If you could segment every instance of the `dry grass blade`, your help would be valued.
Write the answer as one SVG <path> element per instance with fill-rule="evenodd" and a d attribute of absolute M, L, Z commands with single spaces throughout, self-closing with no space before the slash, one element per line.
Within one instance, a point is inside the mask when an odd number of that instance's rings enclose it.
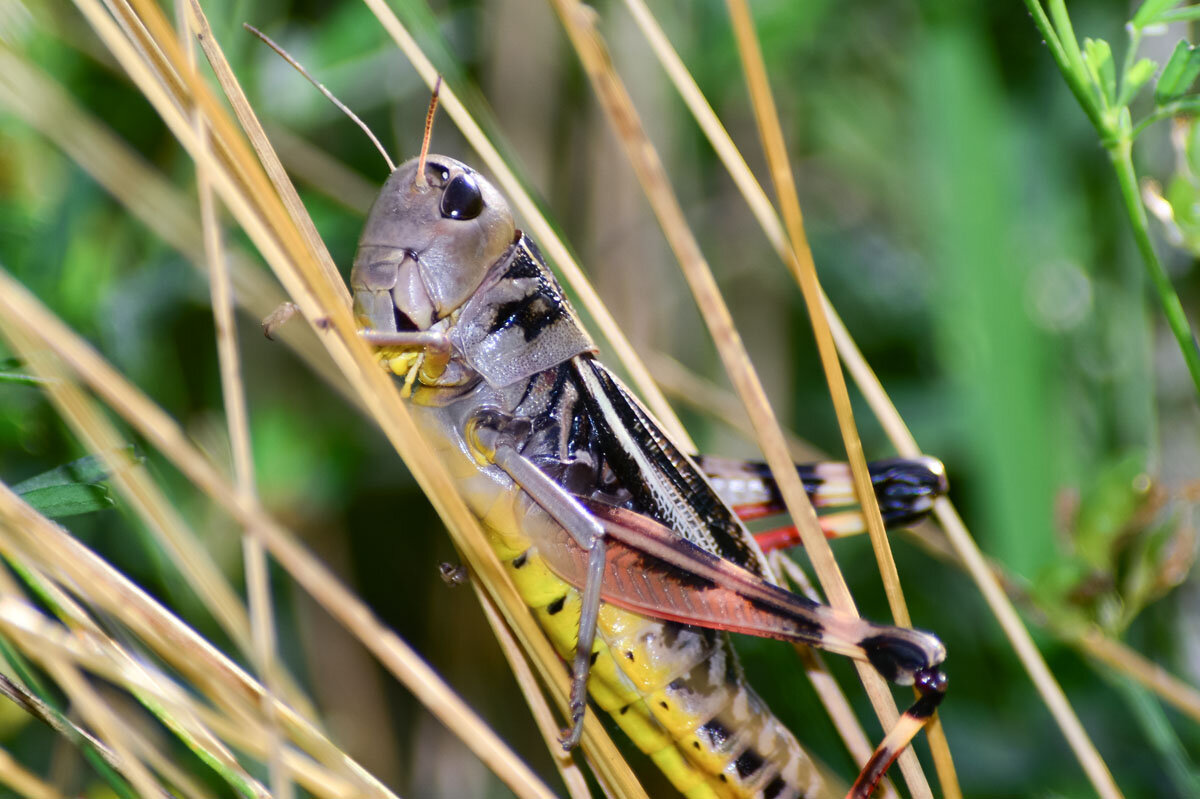
<path fill-rule="evenodd" d="M 189 443 L 181 430 L 161 411 L 140 394 L 43 308 L 6 274 L 0 273 L 0 307 L 4 308 L 1 325 L 20 353 L 36 358 L 36 353 L 21 348 L 21 334 L 39 336 L 124 418 L 175 463 L 187 477 L 227 511 L 240 524 L 260 535 L 281 566 L 367 646 L 419 699 L 522 796 L 550 796 L 550 792 L 508 748 L 461 701 L 423 660 L 386 627 L 314 558 L 296 543 L 290 534 L 263 513 L 256 504 L 239 496 L 212 465 Z M 15 337 L 11 335 L 17 324 L 24 328 Z"/>
<path fill-rule="evenodd" d="M 249 419 L 239 353 L 230 272 L 223 245 L 213 190 L 206 159 L 196 161 L 197 188 L 215 328 L 223 401 L 232 453 L 235 488 L 246 501 L 254 501 L 256 495 L 253 458 L 251 451 Z M 274 707 L 274 696 L 278 690 L 276 674 L 276 638 L 267 559 L 263 544 L 249 531 L 243 530 L 242 545 L 255 665 L 261 674 L 267 690 L 262 699 L 262 708 L 268 721 L 269 743 L 268 767 L 273 794 L 279 799 L 291 799 L 293 793 L 290 780 L 282 761 L 282 745 Z M 181 2 L 177 2 L 176 9 L 189 68 L 194 77 L 196 65 L 191 19 Z M 207 151 L 211 145 L 204 116 L 195 113 L 196 141 Z"/>
<path fill-rule="evenodd" d="M 474 580 L 470 580 L 473 589 L 497 640 L 515 676 L 548 750 L 554 755 L 554 762 L 571 799 L 587 799 L 590 795 L 585 777 L 580 767 L 569 758 L 558 754 L 562 750 L 558 740 L 561 731 L 542 692 L 526 656 L 517 640 L 504 623 L 502 616 L 491 599 Z"/>
<path fill-rule="evenodd" d="M 790 516 L 799 528 L 809 557 L 832 606 L 843 613 L 857 615 L 854 603 L 791 459 L 783 434 L 710 270 L 686 222 L 663 167 L 641 125 L 623 84 L 612 68 L 594 24 L 594 11 L 569 0 L 555 0 L 554 6 L 639 179 L 690 286 L 732 382 L 755 427 L 757 441 L 776 480 Z M 871 666 L 854 663 L 884 728 L 889 730 L 900 716 L 885 682 Z M 929 790 L 911 752 L 901 761 L 911 788 Z"/>
<path fill-rule="evenodd" d="M 143 799 L 164 797 L 170 795 L 141 761 L 133 754 L 131 742 L 127 740 L 124 724 L 88 684 L 78 669 L 64 660 L 46 657 L 40 660 L 42 666 L 58 684 L 83 718 L 112 749 L 121 765 L 122 773 Z"/>
<path fill-rule="evenodd" d="M 90 604 L 118 619 L 167 662 L 187 678 L 190 684 L 242 724 L 259 723 L 246 715 L 246 706 L 256 712 L 264 692 L 258 683 L 186 625 L 55 524 L 41 517 L 0 483 L 0 516 L 13 536 L 24 542 L 22 560 L 30 561 L 60 583 L 85 590 Z M 393 795 L 293 709 L 277 700 L 274 709 L 291 738 L 333 772 L 354 785 L 355 794 L 395 799 Z M 89 624 L 85 613 L 72 613 L 72 618 Z M 196 711 L 201 717 L 210 718 L 201 710 Z"/>
<path fill-rule="evenodd" d="M 804 230 L 803 220 L 781 127 L 768 82 L 760 48 L 748 7 L 743 0 L 728 0 L 734 29 L 761 137 L 793 250 L 798 259 L 792 271 L 801 287 L 816 337 L 819 353 L 854 478 L 855 492 L 867 521 L 868 530 L 895 623 L 911 628 L 911 621 L 874 492 L 837 353 L 821 301 L 821 293 L 812 256 Z"/>
<path fill-rule="evenodd" d="M 26 769 L 18 762 L 6 750 L 0 749 L 0 782 L 6 785 L 19 795 L 28 799 L 64 799 L 63 795 L 53 786 L 37 777 Z"/>
<path fill-rule="evenodd" d="M 993 577 L 970 563 L 984 564 L 982 555 L 949 501 L 942 499 L 937 506 L 938 520 L 955 527 L 952 543 L 1013 646 L 1015 651 L 1075 752 L 1102 794 L 1110 796 L 1115 788 L 1107 769 L 1081 726 L 1024 627 Z M 783 262 L 790 266 L 795 258 L 781 223 L 762 189 L 664 35 L 640 0 L 626 0 L 635 18 L 677 89 L 744 196 L 751 210 Z M 821 302 L 841 358 L 890 440 L 902 457 L 914 457 L 921 454 L 921 450 L 828 299 L 822 292 Z M 962 556 L 969 551 L 973 555 L 969 559 Z"/>
<path fill-rule="evenodd" d="M 76 103 L 57 84 L 18 55 L 0 46 L 0 102 L 56 144 L 153 232 L 189 259 L 200 270 L 206 272 L 202 230 L 196 221 L 198 210 L 135 152 Z M 243 250 L 229 250 L 236 299 L 253 319 L 260 320 L 286 300 L 276 283 Z M 288 324 L 277 335 L 301 357 L 313 371 L 357 406 L 359 401 L 336 370 L 308 327 Z"/>
<path fill-rule="evenodd" d="M 300 237 L 239 138 L 232 131 L 204 85 L 192 81 L 188 84 L 198 104 L 203 107 L 223 151 L 238 164 L 238 176 L 252 187 L 247 195 L 233 177 L 215 170 L 217 189 L 310 320 L 320 320 L 319 333 L 350 381 L 450 527 L 469 563 L 493 592 L 501 597 L 508 622 L 520 631 L 524 645 L 535 652 L 545 680 L 561 680 L 561 665 L 488 549 L 478 525 L 455 492 L 452 482 L 424 446 L 389 378 L 378 369 L 365 345 L 359 340 L 344 299 L 345 285 L 330 283 Z M 329 609 L 361 637 L 392 671 L 409 679 L 415 673 L 426 675 L 425 665 L 411 660 L 412 656 L 321 569 L 316 577 L 307 569 L 306 576 L 316 581 L 318 599 L 335 605 Z M 91 22 L 194 158 L 205 157 L 194 137 L 136 55 L 87 0 L 79 0 Z M 493 735 L 478 730 L 464 740 L 511 785 L 521 785 L 523 790 L 544 791 L 521 762 L 515 760 Z M 189 455 L 181 469 L 219 501 L 230 502 L 207 465 Z M 594 759 L 603 768 L 618 758 L 598 725 L 585 731 L 584 747 L 601 747 Z M 434 710 L 455 712 L 441 717 L 460 721 L 469 717 L 458 700 L 443 696 Z M 609 776 L 628 795 L 637 795 L 636 781 L 616 771 Z M 157 9 L 150 4 L 138 4 L 143 18 L 157 17 Z M 281 548 L 288 546 L 277 539 L 272 552 L 282 561 Z M 251 515 L 257 510 L 236 506 L 231 512 Z M 147 26 L 152 31 L 163 28 L 162 21 L 150 21 Z M 174 44 L 162 41 L 163 51 L 172 56 Z M 183 443 L 173 433 L 169 450 Z"/>
<path fill-rule="evenodd" d="M 894 621 L 900 626 L 911 627 L 912 622 L 882 519 L 854 418 L 844 377 L 824 309 L 818 278 L 804 229 L 803 220 L 780 123 L 768 81 L 760 47 L 747 4 L 742 0 L 728 0 L 736 39 L 760 134 L 795 258 L 787 262 L 802 291 L 817 343 L 817 347 L 852 473 L 855 490 L 866 524 Z M 935 713 L 929 723 L 930 739 L 939 776 L 944 792 L 951 798 L 962 796 L 948 746 Z M 929 795 L 928 789 L 917 776 L 917 760 L 911 748 L 906 748 L 899 761 L 905 776 L 917 796 Z M 809 538 L 801 528 L 807 548 Z"/>

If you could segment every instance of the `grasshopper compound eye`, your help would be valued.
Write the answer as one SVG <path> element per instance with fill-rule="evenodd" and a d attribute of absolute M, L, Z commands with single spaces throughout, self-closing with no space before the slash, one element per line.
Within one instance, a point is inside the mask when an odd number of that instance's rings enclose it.
<path fill-rule="evenodd" d="M 461 220 L 467 220 L 476 218 L 482 213 L 484 206 L 482 195 L 478 185 L 468 174 L 460 174 L 450 181 L 443 191 L 440 208 L 442 216 L 450 219 Z"/>

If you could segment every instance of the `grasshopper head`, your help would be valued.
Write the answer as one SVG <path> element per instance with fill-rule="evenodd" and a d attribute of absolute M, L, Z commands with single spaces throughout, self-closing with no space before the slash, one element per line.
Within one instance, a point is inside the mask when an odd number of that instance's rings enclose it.
<path fill-rule="evenodd" d="M 461 162 L 445 156 L 428 155 L 424 183 L 416 182 L 417 158 L 400 165 L 389 177 L 370 211 L 358 245 L 350 281 L 358 324 L 382 331 L 425 330 L 457 309 L 476 291 L 489 268 L 513 245 L 516 227 L 506 201 L 489 182 Z"/>

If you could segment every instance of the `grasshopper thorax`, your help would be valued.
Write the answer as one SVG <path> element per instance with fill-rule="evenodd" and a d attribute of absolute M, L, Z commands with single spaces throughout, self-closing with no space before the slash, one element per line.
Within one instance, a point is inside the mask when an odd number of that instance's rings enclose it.
<path fill-rule="evenodd" d="M 359 324 L 379 331 L 426 330 L 456 310 L 476 291 L 491 266 L 513 245 L 516 232 L 511 210 L 499 192 L 478 173 L 453 158 L 431 154 L 425 162 L 425 181 L 417 181 L 418 158 L 404 163 L 391 174 L 373 205 L 359 241 L 350 278 Z"/>

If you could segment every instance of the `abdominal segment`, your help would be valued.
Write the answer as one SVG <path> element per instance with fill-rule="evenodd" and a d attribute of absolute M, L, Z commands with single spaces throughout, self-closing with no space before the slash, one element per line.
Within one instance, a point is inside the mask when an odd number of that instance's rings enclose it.
<path fill-rule="evenodd" d="M 692 799 L 711 797 L 789 799 L 827 795 L 821 776 L 789 731 L 771 713 L 747 685 L 725 633 L 653 619 L 605 603 L 600 610 L 589 685 L 592 698 L 656 764 L 680 792 Z M 561 655 L 569 662 L 574 655 L 579 625 L 580 593 L 553 573 L 531 542 L 500 534 L 489 526 L 489 533 L 516 586 Z"/>

